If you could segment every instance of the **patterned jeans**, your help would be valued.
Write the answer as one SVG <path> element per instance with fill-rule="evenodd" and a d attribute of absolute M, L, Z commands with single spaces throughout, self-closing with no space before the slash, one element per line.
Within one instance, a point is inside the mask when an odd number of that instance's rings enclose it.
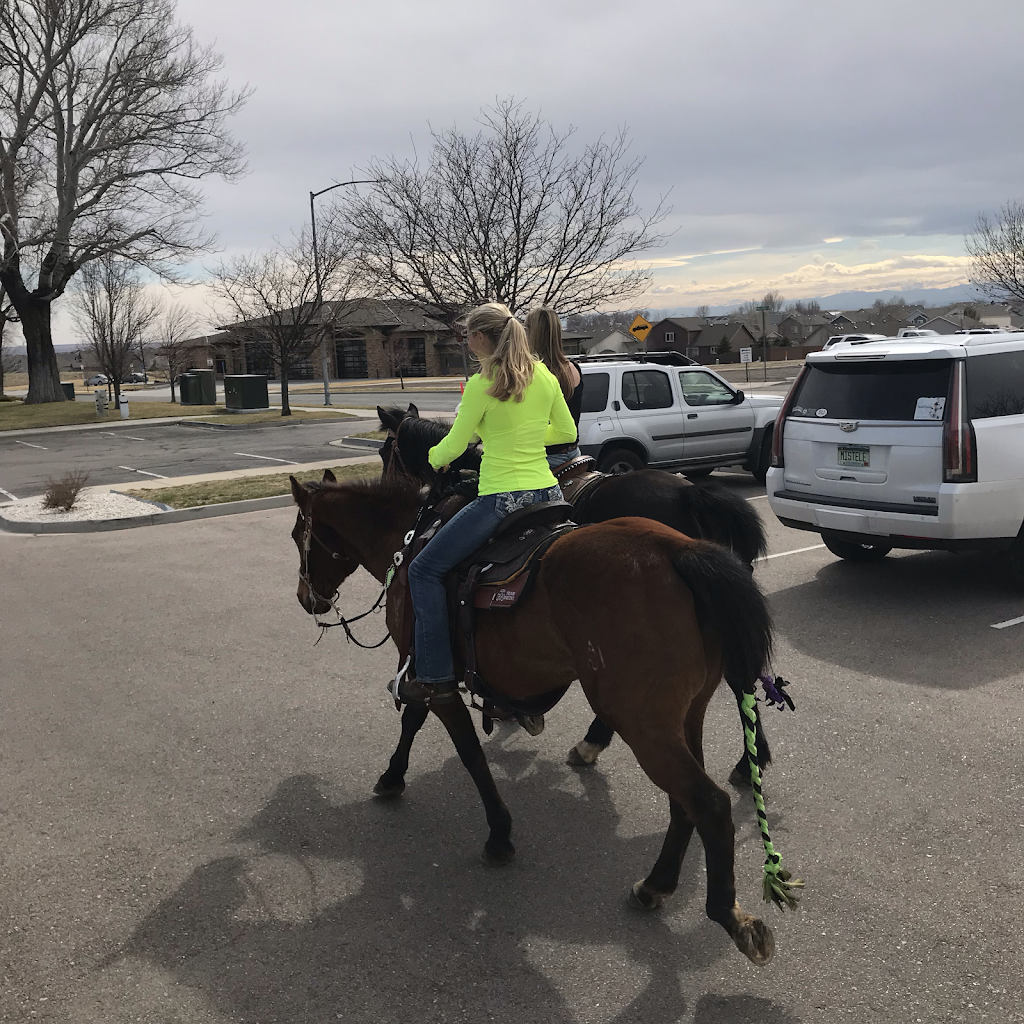
<path fill-rule="evenodd" d="M 498 493 L 479 497 L 459 512 L 440 529 L 411 563 L 409 569 L 409 581 L 415 616 L 415 655 L 417 680 L 428 683 L 446 682 L 454 677 L 446 593 L 443 581 L 445 574 L 487 542 L 502 519 L 521 508 L 540 502 L 562 500 L 562 492 L 558 486 L 544 489 Z"/>

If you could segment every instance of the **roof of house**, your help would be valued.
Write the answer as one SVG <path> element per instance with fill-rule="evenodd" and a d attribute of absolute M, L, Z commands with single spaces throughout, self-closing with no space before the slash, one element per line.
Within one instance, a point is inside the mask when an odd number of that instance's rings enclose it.
<path fill-rule="evenodd" d="M 346 330 L 365 328 L 387 328 L 417 331 L 448 332 L 449 328 L 442 322 L 428 315 L 421 306 L 411 301 L 390 299 L 357 298 L 343 301 L 325 301 L 316 322 L 321 324 L 329 323 L 336 328 Z M 247 321 L 222 325 L 220 329 L 229 330 L 245 327 L 258 328 L 269 322 L 269 317 L 259 317 Z M 295 309 L 308 309 L 311 304 L 307 303 Z M 284 313 L 294 312 L 285 309 Z"/>

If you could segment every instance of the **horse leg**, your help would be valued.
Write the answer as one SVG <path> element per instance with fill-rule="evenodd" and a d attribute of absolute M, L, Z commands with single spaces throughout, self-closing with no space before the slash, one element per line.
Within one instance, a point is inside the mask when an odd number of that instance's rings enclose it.
<path fill-rule="evenodd" d="M 511 816 L 498 791 L 490 771 L 471 716 L 463 701 L 459 700 L 435 705 L 431 709 L 446 727 L 460 757 L 476 785 L 484 806 L 490 833 L 485 845 L 484 860 L 491 865 L 503 865 L 513 858 L 515 850 L 510 838 L 512 821 Z"/>
<path fill-rule="evenodd" d="M 646 878 L 635 883 L 630 894 L 630 901 L 637 907 L 647 910 L 657 909 L 675 890 L 683 861 L 694 827 L 682 806 L 670 797 L 670 823 L 659 858 L 651 872 Z"/>
<path fill-rule="evenodd" d="M 425 722 L 429 712 L 425 704 L 409 703 L 405 707 L 401 717 L 401 736 L 397 747 L 389 763 L 389 768 L 383 773 L 374 787 L 374 793 L 381 798 L 393 798 L 401 795 L 405 788 L 405 775 L 408 768 L 410 751 L 416 734 Z"/>
<path fill-rule="evenodd" d="M 734 871 L 734 830 L 729 796 L 708 777 L 682 738 L 660 730 L 656 732 L 641 726 L 634 735 L 627 735 L 627 728 L 622 730 L 623 737 L 629 743 L 645 773 L 676 802 L 680 804 L 687 818 L 696 828 L 705 848 L 707 877 L 706 911 L 709 918 L 722 925 L 742 952 L 758 966 L 767 963 L 774 951 L 774 938 L 770 929 L 759 919 L 745 913 L 736 901 Z M 677 818 L 673 818 L 665 843 L 671 860 L 664 858 L 663 869 L 675 866 L 685 828 Z M 646 892 L 648 878 L 639 884 L 640 892 Z"/>
<path fill-rule="evenodd" d="M 755 736 L 758 758 L 758 766 L 762 773 L 772 761 L 770 750 L 766 736 L 763 730 L 759 707 L 755 703 Z M 745 749 L 739 760 L 732 770 L 729 776 L 729 783 L 739 789 L 749 789 L 751 785 L 749 761 Z M 744 720 L 742 709 L 743 687 L 734 687 L 730 684 L 740 708 L 741 726 Z"/>
<path fill-rule="evenodd" d="M 591 766 L 595 763 L 599 755 L 607 748 L 614 736 L 614 730 L 599 718 L 595 717 L 584 739 L 570 750 L 566 759 L 566 763 L 575 767 Z"/>

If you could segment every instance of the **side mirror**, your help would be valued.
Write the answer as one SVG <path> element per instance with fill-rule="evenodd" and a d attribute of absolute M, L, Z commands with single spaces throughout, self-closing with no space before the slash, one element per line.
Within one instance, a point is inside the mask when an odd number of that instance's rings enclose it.
<path fill-rule="evenodd" d="M 745 399 L 745 394 L 742 389 L 738 389 L 735 393 L 733 400 L 733 404 L 738 404 L 742 403 Z"/>

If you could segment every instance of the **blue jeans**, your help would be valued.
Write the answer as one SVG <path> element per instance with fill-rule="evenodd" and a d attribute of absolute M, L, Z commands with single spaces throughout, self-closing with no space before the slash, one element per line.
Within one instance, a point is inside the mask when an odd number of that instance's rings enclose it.
<path fill-rule="evenodd" d="M 434 684 L 453 680 L 454 672 L 444 575 L 488 541 L 503 518 L 520 508 L 543 501 L 562 500 L 560 488 L 555 487 L 538 490 L 509 492 L 480 496 L 460 511 L 439 530 L 409 565 L 409 582 L 415 616 L 415 657 L 416 679 Z"/>
<path fill-rule="evenodd" d="M 548 464 L 551 469 L 555 469 L 576 458 L 580 458 L 582 455 L 580 448 L 576 444 L 571 451 L 555 453 L 548 453 L 546 457 Z"/>

